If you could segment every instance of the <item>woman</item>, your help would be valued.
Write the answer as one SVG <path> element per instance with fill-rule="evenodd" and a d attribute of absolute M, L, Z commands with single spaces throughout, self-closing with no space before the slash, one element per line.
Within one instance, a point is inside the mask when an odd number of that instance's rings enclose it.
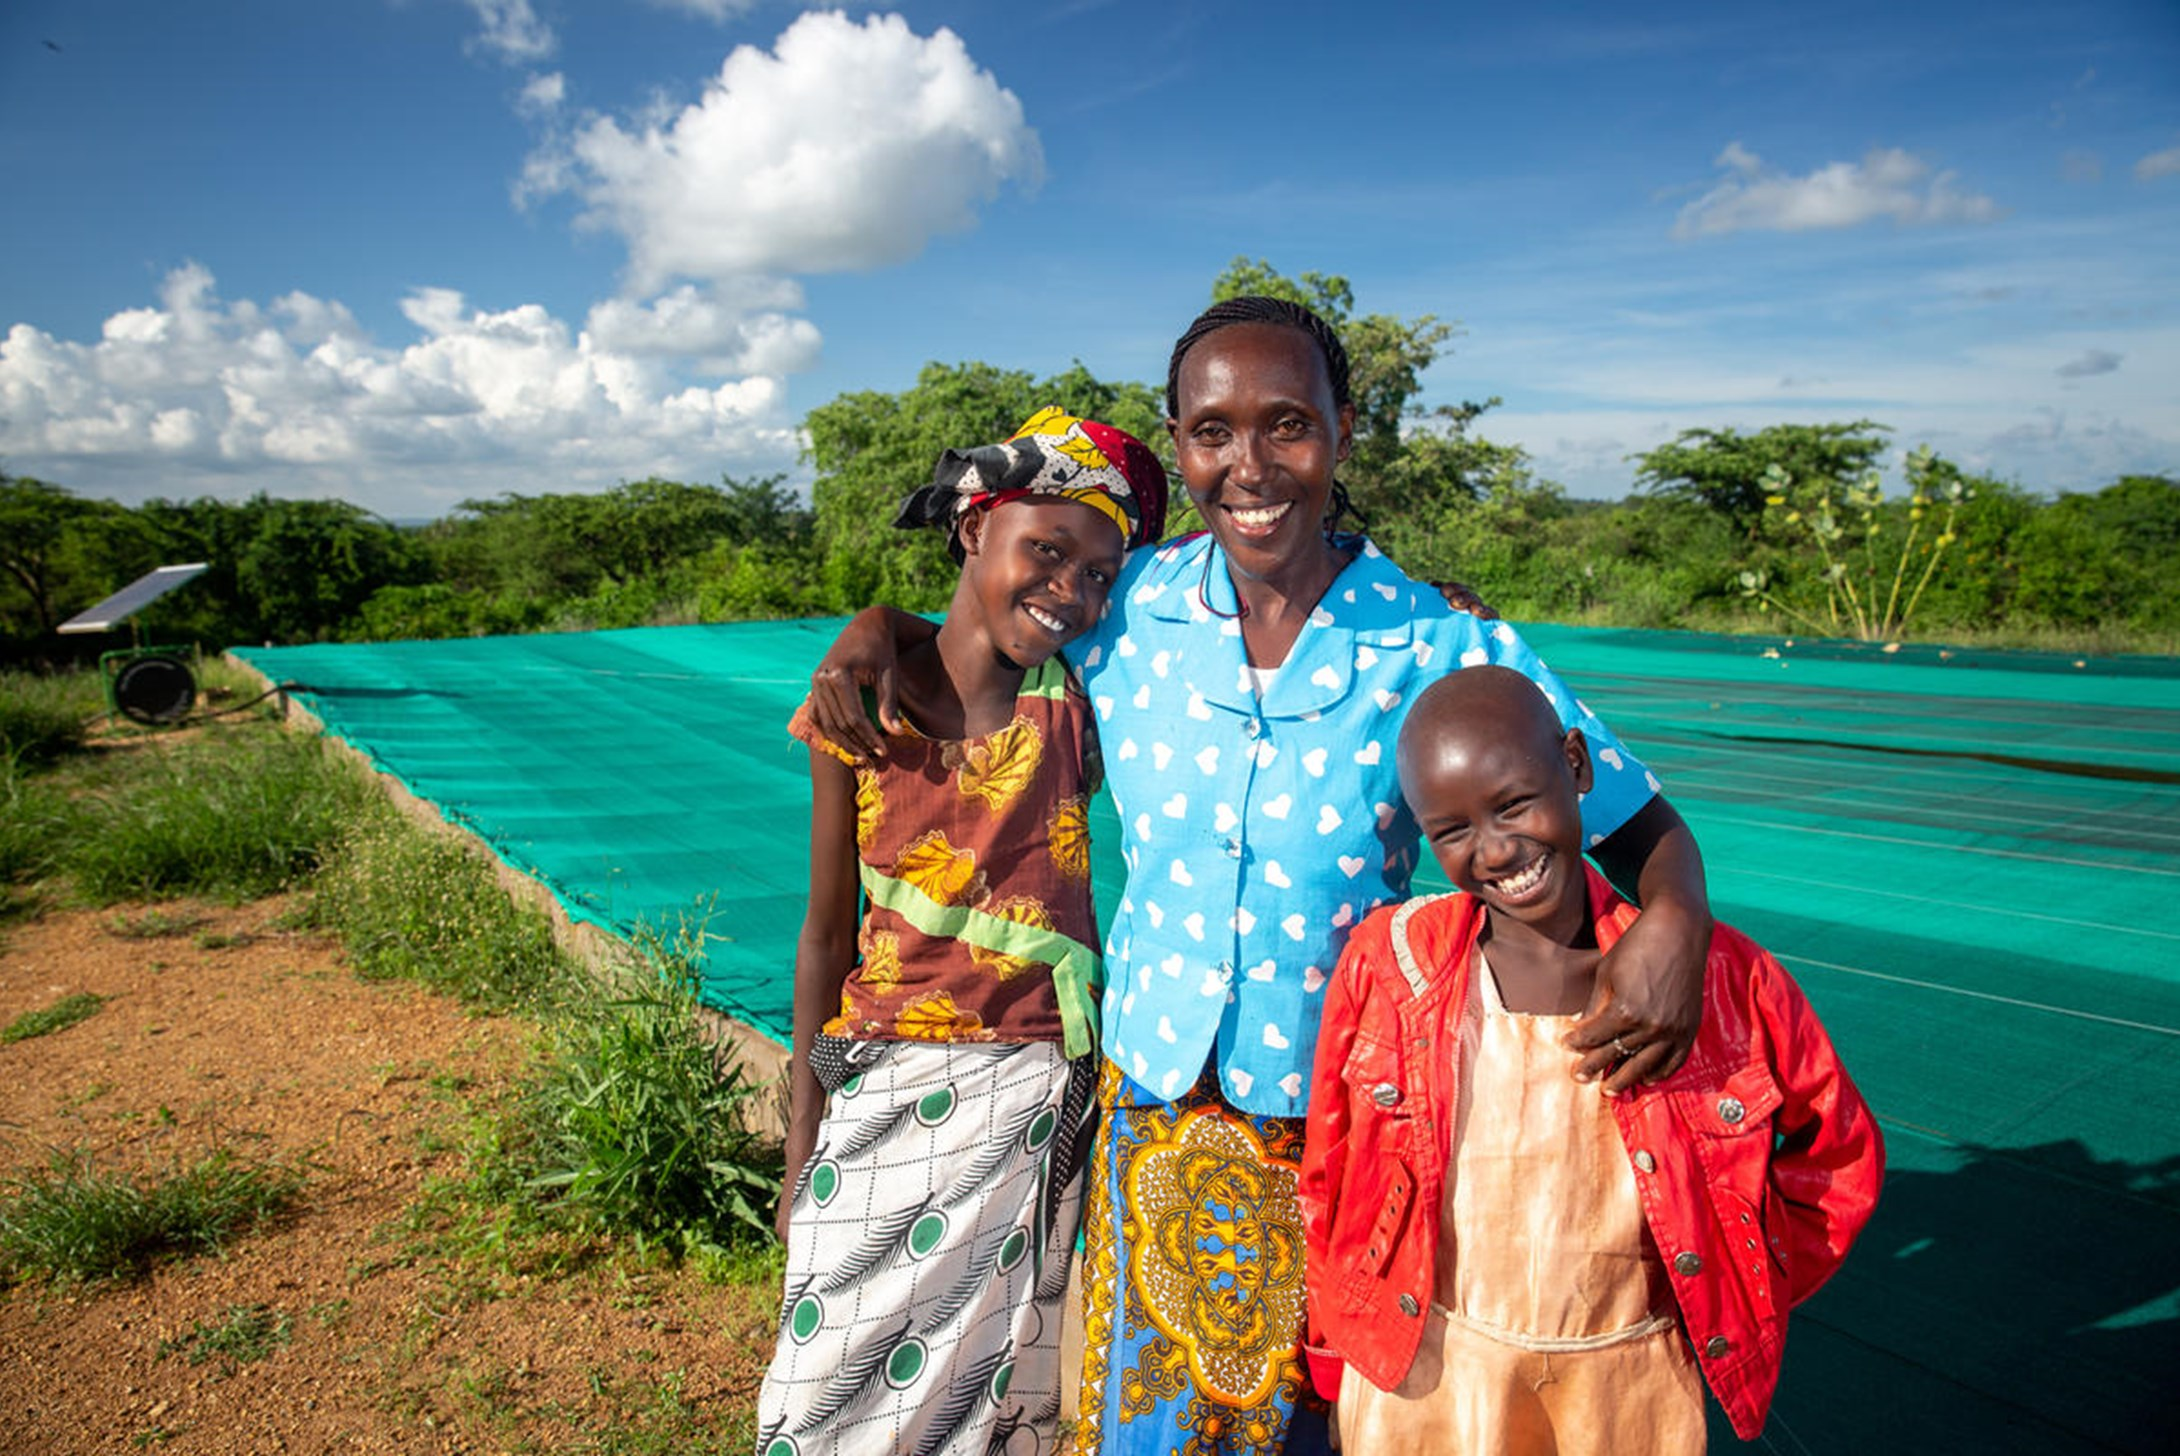
<path fill-rule="evenodd" d="M 1207 529 L 1130 560 L 1103 623 L 1067 649 L 1096 708 L 1109 782 L 1122 821 L 1129 880 L 1107 939 L 1100 1101 L 1105 1114 L 1086 1210 L 1086 1363 L 1077 1447 L 1088 1452 L 1323 1451 L 1326 1423 L 1302 1376 L 1302 1236 L 1294 1192 L 1322 989 L 1350 930 L 1372 907 L 1407 897 L 1419 831 L 1398 790 L 1392 750 L 1405 700 L 1454 667 L 1497 661 L 1530 675 L 1597 748 L 1598 784 L 1583 802 L 1586 841 L 1601 867 L 1647 910 L 1599 966 L 1599 995 L 1569 1041 L 1577 1077 L 1606 1076 L 1609 1091 L 1669 1075 L 1685 1056 L 1698 1020 L 1709 915 L 1695 841 L 1646 772 L 1506 627 L 1450 610 L 1435 589 L 1407 578 L 1365 539 L 1329 530 L 1348 504 L 1334 473 L 1351 448 L 1354 413 L 1344 348 L 1321 318 L 1286 301 L 1243 296 L 1214 305 L 1176 343 L 1168 373 L 1167 422 L 1184 484 Z M 816 676 L 812 710 L 835 740 L 881 748 L 860 710 L 860 687 L 874 686 L 882 721 L 891 719 L 891 625 L 881 617 L 852 626 Z"/>

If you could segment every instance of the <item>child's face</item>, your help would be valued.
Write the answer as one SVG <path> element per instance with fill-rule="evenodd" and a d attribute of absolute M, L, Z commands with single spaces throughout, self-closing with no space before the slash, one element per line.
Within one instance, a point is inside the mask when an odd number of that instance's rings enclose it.
<path fill-rule="evenodd" d="M 1493 914 L 1510 916 L 1561 944 L 1569 944 L 1587 912 L 1579 796 L 1592 782 L 1587 746 L 1579 730 L 1567 730 L 1563 737 L 1474 718 L 1402 747 L 1399 776 L 1424 836 L 1453 885 L 1481 899 Z"/>
<path fill-rule="evenodd" d="M 1113 520 L 1088 505 L 1058 497 L 1029 497 L 974 512 L 962 522 L 963 584 L 978 609 L 995 649 L 1020 667 L 1036 666 L 1097 621 L 1125 557 L 1125 538 Z"/>

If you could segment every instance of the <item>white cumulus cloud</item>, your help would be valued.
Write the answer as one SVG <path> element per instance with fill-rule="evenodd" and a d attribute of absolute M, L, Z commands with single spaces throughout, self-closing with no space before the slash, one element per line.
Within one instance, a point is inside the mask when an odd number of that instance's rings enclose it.
<path fill-rule="evenodd" d="M 1991 222 L 2001 214 L 1991 198 L 1961 189 L 1953 172 L 1935 172 L 1923 160 L 1899 148 L 1874 148 L 1859 162 L 1832 162 L 1800 177 L 1766 165 L 1760 157 L 1735 140 L 1721 152 L 1716 163 L 1725 173 L 1707 192 L 1681 208 L 1674 230 L 1677 237 L 1692 237 L 1748 230 L 1795 231 L 1848 228 L 1883 219 L 1902 225 Z"/>
<path fill-rule="evenodd" d="M 551 27 L 537 16 L 528 0 L 465 0 L 478 19 L 481 29 L 468 45 L 471 52 L 483 52 L 507 64 L 523 64 L 542 60 L 557 49 L 557 38 Z"/>
<path fill-rule="evenodd" d="M 401 305 L 417 336 L 403 345 L 377 343 L 342 304 L 294 292 L 267 305 L 219 298 L 212 274 L 194 263 L 169 274 L 156 305 L 113 314 L 94 343 L 64 340 L 19 322 L 0 341 L 0 451 L 12 471 L 123 499 L 260 489 L 281 495 L 338 495 L 392 515 L 436 514 L 467 495 L 597 488 L 653 474 L 690 480 L 792 467 L 799 442 L 786 414 L 780 373 L 811 358 L 816 343 L 807 323 L 733 303 L 733 326 L 705 314 L 705 297 L 676 295 L 603 322 L 622 342 L 604 343 L 597 328 L 573 329 L 539 305 L 480 311 L 453 289 L 417 288 Z M 665 356 L 677 338 L 739 365 L 738 377 L 693 380 Z"/>
<path fill-rule="evenodd" d="M 2137 178 L 2144 181 L 2180 174 L 2180 145 L 2144 156 L 2135 163 L 2134 171 Z"/>
<path fill-rule="evenodd" d="M 648 295 L 676 279 L 713 280 L 873 268 L 913 258 L 933 236 L 966 230 L 1005 184 L 1034 188 L 1043 178 L 1042 150 L 1017 97 L 976 64 L 949 29 L 918 37 L 898 15 L 856 22 L 835 11 L 799 16 L 768 51 L 747 45 L 732 51 L 699 100 L 668 116 L 628 121 L 596 116 L 541 147 L 526 163 L 521 191 L 527 196 L 569 191 L 585 204 L 584 223 L 620 234 L 628 246 L 634 290 Z"/>
<path fill-rule="evenodd" d="M 516 108 L 518 114 L 530 118 L 546 118 L 558 111 L 566 98 L 566 81 L 563 73 L 557 72 L 532 74 L 517 95 Z"/>

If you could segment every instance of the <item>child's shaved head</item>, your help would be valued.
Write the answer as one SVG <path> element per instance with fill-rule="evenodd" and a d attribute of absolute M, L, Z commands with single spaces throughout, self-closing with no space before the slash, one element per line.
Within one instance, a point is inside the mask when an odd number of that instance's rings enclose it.
<path fill-rule="evenodd" d="M 1532 680 L 1519 672 L 1500 665 L 1482 665 L 1453 671 L 1430 685 L 1413 703 L 1398 737 L 1397 759 L 1404 787 L 1410 781 L 1411 765 L 1418 766 L 1425 760 L 1467 759 L 1474 743 L 1523 741 L 1539 754 L 1557 757 L 1566 732 L 1548 698 Z"/>

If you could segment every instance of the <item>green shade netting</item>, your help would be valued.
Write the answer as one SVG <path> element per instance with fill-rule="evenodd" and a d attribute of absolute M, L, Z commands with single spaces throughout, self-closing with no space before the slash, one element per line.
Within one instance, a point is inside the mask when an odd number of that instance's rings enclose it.
<path fill-rule="evenodd" d="M 2180 927 L 2162 909 L 2180 884 L 2180 663 L 2160 658 L 2104 659 L 1536 627 L 1529 640 L 1655 769 L 1702 841 L 1717 911 L 1774 950 L 1802 982 L 1887 1130 L 1892 1165 L 1879 1215 L 1845 1270 L 1800 1313 L 1767 1444 L 1778 1451 L 2169 1451 L 2180 1446 Z M 838 620 L 238 652 L 271 679 L 296 681 L 329 730 L 549 888 L 573 916 L 619 931 L 706 915 L 705 998 L 741 1021 L 784 1040 L 806 874 L 807 752 L 782 730 Z M 1093 821 L 1101 905 L 1118 897 L 1117 835 L 1108 805 Z"/>

